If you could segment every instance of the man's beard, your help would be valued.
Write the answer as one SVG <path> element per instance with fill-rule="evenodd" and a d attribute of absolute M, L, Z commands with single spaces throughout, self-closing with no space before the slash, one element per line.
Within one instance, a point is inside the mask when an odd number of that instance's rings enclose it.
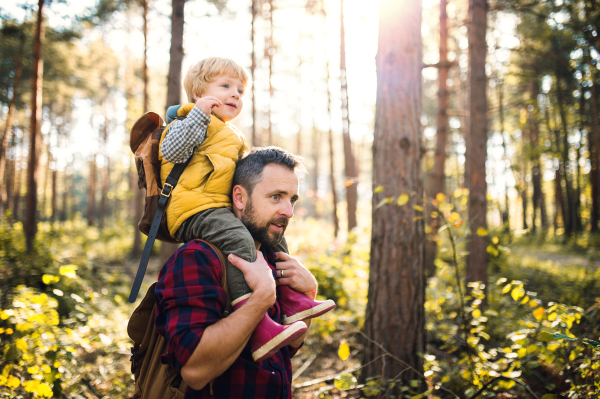
<path fill-rule="evenodd" d="M 250 199 L 241 216 L 241 220 L 254 239 L 264 245 L 269 246 L 273 246 L 280 243 L 282 239 L 288 223 L 288 218 L 282 217 L 269 220 L 266 224 L 261 224 L 251 201 Z M 281 232 L 269 232 L 271 224 L 279 224 L 283 227 Z"/>

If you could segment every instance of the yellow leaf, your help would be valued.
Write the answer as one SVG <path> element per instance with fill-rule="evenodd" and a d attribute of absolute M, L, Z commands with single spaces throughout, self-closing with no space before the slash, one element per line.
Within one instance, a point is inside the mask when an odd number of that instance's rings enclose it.
<path fill-rule="evenodd" d="M 510 283 L 508 284 L 504 287 L 502 291 L 504 294 L 508 293 L 511 289 L 512 288 L 512 284 Z"/>
<path fill-rule="evenodd" d="M 544 308 L 542 307 L 538 307 L 533 313 L 534 317 L 539 320 L 543 315 L 545 312 Z"/>
<path fill-rule="evenodd" d="M 7 328 L 6 330 L 6 334 L 9 335 L 13 334 L 13 332 L 14 332 L 12 328 Z"/>
<path fill-rule="evenodd" d="M 425 227 L 425 233 L 427 234 L 431 233 L 432 229 L 431 230 L 431 226 L 427 225 Z"/>
<path fill-rule="evenodd" d="M 443 202 L 445 199 L 445 195 L 442 193 L 438 193 L 436 196 L 436 200 L 439 202 Z"/>
<path fill-rule="evenodd" d="M 12 389 L 13 389 L 17 388 L 20 384 L 20 380 L 17 378 L 13 376 L 9 376 L 7 381 L 5 385 Z"/>
<path fill-rule="evenodd" d="M 409 196 L 405 193 L 404 193 L 400 195 L 397 201 L 397 205 L 399 206 L 403 206 L 404 205 L 408 202 L 409 198 Z"/>
<path fill-rule="evenodd" d="M 419 212 L 422 212 L 423 210 L 423 208 L 421 206 L 417 205 L 413 205 L 413 209 L 414 209 Z"/>
<path fill-rule="evenodd" d="M 60 277 L 52 275 L 46 274 L 45 273 L 42 277 L 43 283 L 47 285 L 54 283 L 59 281 Z"/>
<path fill-rule="evenodd" d="M 345 340 L 343 340 L 340 344 L 338 351 L 338 355 L 340 359 L 344 361 L 348 359 L 350 355 L 350 350 L 349 346 Z"/>
<path fill-rule="evenodd" d="M 76 265 L 70 264 L 72 265 L 61 266 L 59 270 L 60 274 L 67 277 L 74 278 L 76 277 L 76 271 L 78 267 Z"/>
<path fill-rule="evenodd" d="M 382 206 L 388 204 L 392 202 L 394 198 L 392 197 L 388 197 L 383 199 L 376 205 L 376 208 L 380 208 Z"/>
<path fill-rule="evenodd" d="M 485 228 L 482 227 L 478 228 L 476 234 L 483 237 L 488 235 L 489 234 L 487 230 Z"/>
<path fill-rule="evenodd" d="M 456 227 L 458 227 L 462 226 L 463 222 L 462 220 L 459 220 L 455 222 L 454 225 Z"/>
<path fill-rule="evenodd" d="M 473 317 L 475 318 L 479 318 L 481 315 L 481 311 L 478 309 L 474 309 L 472 312 Z"/>
<path fill-rule="evenodd" d="M 21 350 L 22 352 L 26 352 L 27 350 L 27 342 L 23 339 L 19 339 L 16 341 L 16 345 L 17 349 Z"/>
<path fill-rule="evenodd" d="M 499 241 L 498 237 L 493 237 L 492 240 L 493 244 L 498 244 L 499 242 Z"/>
<path fill-rule="evenodd" d="M 413 220 L 414 221 L 420 220 L 424 218 L 421 216 L 416 216 L 418 217 L 414 217 Z"/>
<path fill-rule="evenodd" d="M 513 289 L 511 293 L 511 296 L 515 301 L 519 299 L 524 296 L 525 292 L 525 290 L 521 287 L 517 287 Z"/>
<path fill-rule="evenodd" d="M 460 189 L 456 189 L 453 194 L 455 198 L 459 198 L 462 194 L 462 189 L 458 188 Z"/>
<path fill-rule="evenodd" d="M 348 187 L 354 184 L 355 183 L 351 180 L 347 180 L 345 183 L 345 187 Z"/>
<path fill-rule="evenodd" d="M 451 223 L 454 223 L 456 221 L 460 218 L 460 216 L 457 212 L 452 212 L 449 218 L 449 222 Z"/>
<path fill-rule="evenodd" d="M 525 296 L 523 300 L 522 299 L 521 304 L 524 304 L 528 303 L 530 299 L 529 296 Z"/>
<path fill-rule="evenodd" d="M 432 219 L 436 219 L 438 216 L 438 212 L 435 211 L 430 213 L 432 214 L 430 215 Z"/>
<path fill-rule="evenodd" d="M 532 308 L 536 307 L 538 304 L 537 300 L 533 299 L 531 299 L 529 303 L 529 306 Z"/>
<path fill-rule="evenodd" d="M 384 191 L 384 186 L 380 185 L 381 186 L 376 187 L 373 192 L 376 193 L 380 193 Z"/>

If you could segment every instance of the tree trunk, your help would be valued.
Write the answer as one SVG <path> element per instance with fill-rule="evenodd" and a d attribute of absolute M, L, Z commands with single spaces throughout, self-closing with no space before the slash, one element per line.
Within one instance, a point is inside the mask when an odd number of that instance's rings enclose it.
<path fill-rule="evenodd" d="M 574 192 L 572 184 L 572 180 L 568 176 L 570 167 L 569 156 L 568 154 L 570 146 L 568 140 L 568 132 L 566 116 L 566 112 L 564 108 L 564 100 L 561 85 L 561 81 L 557 79 L 557 96 L 559 115 L 561 119 L 562 129 L 563 130 L 562 157 L 564 167 L 563 170 L 563 176 L 565 183 L 567 202 L 568 219 L 563 219 L 565 226 L 565 233 L 568 238 L 573 233 L 575 226 L 576 215 L 573 214 L 576 210 L 574 200 Z"/>
<path fill-rule="evenodd" d="M 542 233 L 546 233 L 548 226 L 544 194 L 542 190 L 542 171 L 539 153 L 539 127 L 536 107 L 532 111 L 528 113 L 528 121 L 530 129 L 530 136 L 532 171 L 531 177 L 533 185 L 533 207 L 532 232 L 536 230 L 536 218 L 537 210 L 539 210 Z M 530 97 L 532 101 L 536 101 L 539 91 L 535 83 L 530 81 L 529 85 Z"/>
<path fill-rule="evenodd" d="M 95 153 L 89 163 L 90 164 L 89 171 L 88 193 L 87 206 L 87 216 L 88 226 L 93 226 L 95 222 L 96 200 L 96 177 L 97 171 L 96 156 Z"/>
<path fill-rule="evenodd" d="M 344 11 L 343 4 L 344 0 L 340 0 L 340 35 L 341 39 L 340 43 L 340 73 L 342 104 L 342 124 L 345 163 L 347 211 L 348 225 L 347 227 L 349 232 L 357 225 L 356 214 L 358 196 L 357 192 L 358 178 L 358 173 L 352 149 L 352 143 L 350 135 L 349 101 L 346 68 Z"/>
<path fill-rule="evenodd" d="M 171 35 L 170 61 L 169 68 L 167 90 L 167 107 L 181 103 L 181 76 L 183 53 L 184 8 L 186 0 L 172 0 Z"/>
<path fill-rule="evenodd" d="M 326 63 L 326 77 L 327 99 L 327 115 L 329 115 L 329 129 L 328 133 L 329 155 L 329 174 L 332 196 L 332 213 L 334 228 L 334 237 L 337 237 L 339 233 L 339 220 L 337 210 L 338 197 L 337 196 L 334 166 L 334 147 L 333 134 L 331 126 L 331 93 L 329 85 L 330 76 L 329 71 L 329 62 Z M 326 19 L 324 14 L 324 20 Z"/>
<path fill-rule="evenodd" d="M 17 62 L 12 92 L 12 97 L 9 106 L 7 118 L 2 138 L 0 142 L 0 178 L 4 179 L 6 164 L 6 145 L 8 142 L 8 138 L 12 131 L 14 120 L 15 102 L 18 92 L 22 68 L 22 62 L 24 47 L 25 35 L 21 33 L 19 51 L 17 58 Z M 10 196 L 9 191 L 9 185 L 7 185 L 5 190 L 0 190 L 0 217 L 3 217 L 4 211 L 9 208 L 8 204 Z"/>
<path fill-rule="evenodd" d="M 376 113 L 373 147 L 373 186 L 383 185 L 387 187 L 386 195 L 414 194 L 408 204 L 402 207 L 392 204 L 377 208 L 376 204 L 382 199 L 380 193 L 373 196 L 371 253 L 368 300 L 364 331 L 372 339 L 420 373 L 424 372 L 422 354 L 425 350 L 424 305 L 425 288 L 424 283 L 424 233 L 422 221 L 414 218 L 423 215 L 412 207 L 422 205 L 423 189 L 421 179 L 421 165 L 422 129 L 420 121 L 421 109 L 421 81 L 422 53 L 421 20 L 422 6 L 420 0 L 408 2 L 386 2 L 379 5 L 379 45 L 376 59 L 377 73 L 377 90 Z M 366 376 L 381 375 L 384 381 L 397 377 L 405 383 L 420 377 L 410 370 L 400 372 L 407 367 L 391 360 L 384 364 L 381 360 L 373 361 L 383 353 L 374 342 L 365 342 L 365 356 L 363 364 L 373 363 L 364 368 Z M 418 390 L 423 390 L 426 384 L 421 384 Z"/>
<path fill-rule="evenodd" d="M 42 113 L 42 82 L 43 70 L 42 45 L 44 38 L 43 23 L 43 10 L 44 0 L 38 0 L 38 8 L 36 30 L 34 42 L 33 59 L 32 84 L 30 130 L 30 145 L 27 176 L 26 212 L 23 226 L 25 234 L 27 249 L 32 249 L 37 229 L 37 174 L 38 152 L 37 143 L 39 127 L 38 121 L 40 121 Z"/>
<path fill-rule="evenodd" d="M 183 46 L 184 8 L 185 0 L 173 0 L 171 50 L 171 54 L 167 92 L 167 106 L 180 103 L 181 93 L 181 73 L 183 54 Z M 162 243 L 160 257 L 161 263 L 164 263 L 177 248 L 178 244 Z M 143 205 L 143 192 L 138 189 L 139 201 L 137 204 L 140 209 L 140 218 L 136 218 L 136 225 L 141 218 L 141 208 Z M 134 247 L 133 252 L 137 251 L 140 247 Z"/>
<path fill-rule="evenodd" d="M 69 190 L 68 179 L 68 169 L 69 168 L 65 167 L 63 178 L 62 204 L 61 215 L 60 220 L 63 222 L 67 221 L 68 217 L 68 194 Z"/>
<path fill-rule="evenodd" d="M 313 122 L 312 134 L 313 132 L 313 147 L 314 167 L 312 175 L 313 197 L 312 203 L 313 213 L 313 218 L 319 218 L 318 206 L 319 192 L 318 182 L 319 178 L 319 168 L 321 141 L 320 132 Z"/>
<path fill-rule="evenodd" d="M 502 140 L 504 157 L 505 190 L 504 195 L 504 209 L 502 212 L 502 216 L 503 230 L 506 234 L 510 232 L 510 227 L 509 194 L 509 187 L 508 182 L 506 176 L 508 176 L 509 170 L 508 164 L 509 160 L 508 149 L 508 145 L 507 141 L 505 137 L 504 119 L 503 98 L 503 84 L 498 85 L 499 105 L 499 112 L 500 132 L 502 136 Z"/>
<path fill-rule="evenodd" d="M 251 43 L 252 47 L 251 54 L 251 76 L 253 81 L 252 88 L 252 136 L 252 146 L 257 147 L 261 146 L 260 140 L 258 136 L 256 116 L 256 95 L 257 91 L 255 82 L 256 78 L 256 69 L 257 65 L 256 58 L 256 30 L 255 25 L 257 17 L 257 9 L 259 4 L 259 0 L 251 0 Z"/>
<path fill-rule="evenodd" d="M 101 148 L 104 164 L 100 172 L 101 178 L 101 196 L 99 208 L 99 226 L 101 229 L 105 227 L 105 220 L 107 216 L 107 199 L 109 183 L 109 167 L 110 163 L 108 157 L 107 149 L 108 145 L 108 114 L 106 111 L 106 98 L 105 98 L 102 105 L 104 116 L 104 123 L 102 129 L 102 148 Z M 147 80 L 144 85 L 144 89 L 147 90 Z M 146 91 L 144 94 L 144 99 L 148 98 Z M 105 89 L 108 90 L 107 86 Z"/>
<path fill-rule="evenodd" d="M 56 219 L 57 213 L 57 170 L 53 168 L 52 173 L 52 195 L 51 206 L 52 210 L 51 217 L 51 225 L 53 226 Z"/>
<path fill-rule="evenodd" d="M 591 198 L 592 202 L 591 223 L 591 232 L 598 232 L 598 223 L 600 216 L 600 186 L 600 139 L 598 127 L 598 113 L 597 102 L 596 83 L 594 82 L 591 87 L 592 98 L 591 117 L 591 132 L 590 143 L 591 147 L 590 156 L 590 160 L 592 167 L 590 175 L 591 181 Z"/>
<path fill-rule="evenodd" d="M 16 169 L 15 167 L 15 181 L 13 199 L 13 207 L 12 212 L 14 221 L 22 220 L 20 213 L 21 191 L 21 177 L 23 173 L 22 168 Z M 16 158 L 20 165 L 22 162 L 22 155 Z"/>
<path fill-rule="evenodd" d="M 267 4 L 269 5 L 268 14 L 266 19 L 269 21 L 269 35 L 266 39 L 265 48 L 266 56 L 268 60 L 269 67 L 268 72 L 268 77 L 269 97 L 267 114 L 268 128 L 268 134 L 267 143 L 269 146 L 274 145 L 273 139 L 272 116 L 272 105 L 274 102 L 274 88 L 272 84 L 273 66 L 274 44 L 273 7 L 273 0 L 267 0 Z M 263 14 L 265 10 L 263 7 Z"/>
<path fill-rule="evenodd" d="M 447 112 L 449 104 L 449 94 L 447 84 L 449 69 L 447 64 L 448 60 L 447 0 L 440 0 L 440 28 L 439 60 L 440 66 L 438 70 L 438 102 L 436 144 L 433 169 L 428 177 L 427 192 L 428 201 L 433 201 L 438 193 L 445 194 L 445 173 L 446 153 L 448 130 L 448 116 Z M 434 262 L 436 257 L 437 247 L 437 242 L 429 238 L 426 242 L 425 259 L 425 270 L 428 277 L 434 276 L 436 269 Z M 428 222 L 432 227 L 432 231 L 437 231 L 437 218 L 433 219 L 428 214 Z"/>
<path fill-rule="evenodd" d="M 470 74 L 470 121 L 469 139 L 470 145 L 466 148 L 471 152 L 466 154 L 470 164 L 469 201 L 469 211 L 468 211 L 470 231 L 467 247 L 469 254 L 467 258 L 466 282 L 481 282 L 487 286 L 487 249 L 488 241 L 487 236 L 477 234 L 479 229 L 487 229 L 486 213 L 487 207 L 486 161 L 487 155 L 487 98 L 486 94 L 487 82 L 485 67 L 487 48 L 486 37 L 487 13 L 488 5 L 487 0 L 469 0 L 469 9 L 471 21 L 468 27 Z"/>

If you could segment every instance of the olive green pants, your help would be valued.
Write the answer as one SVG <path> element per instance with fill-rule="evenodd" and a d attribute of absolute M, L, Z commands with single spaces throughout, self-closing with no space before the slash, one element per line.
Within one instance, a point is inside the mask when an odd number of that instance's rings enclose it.
<path fill-rule="evenodd" d="M 242 222 L 235 216 L 230 208 L 211 208 L 193 215 L 184 222 L 177 232 L 177 239 L 183 242 L 187 242 L 196 239 L 202 239 L 209 242 L 219 248 L 227 256 L 232 253 L 249 262 L 254 262 L 256 258 L 256 249 L 254 240 Z M 244 295 L 252 293 L 245 280 L 242 272 L 227 260 L 227 282 L 232 301 Z M 285 236 L 280 243 L 272 248 L 276 252 L 284 252 L 289 253 Z"/>

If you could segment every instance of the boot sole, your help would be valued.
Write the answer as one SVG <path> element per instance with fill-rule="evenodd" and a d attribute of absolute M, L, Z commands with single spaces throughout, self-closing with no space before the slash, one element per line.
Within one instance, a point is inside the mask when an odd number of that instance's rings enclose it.
<path fill-rule="evenodd" d="M 298 321 L 312 318 L 317 317 L 331 310 L 336 306 L 334 300 L 326 300 L 321 304 L 317 306 L 295 314 L 289 317 L 282 316 L 282 320 L 281 324 L 288 325 Z"/>
<path fill-rule="evenodd" d="M 288 345 L 300 337 L 307 329 L 306 323 L 300 322 L 289 327 L 279 334 L 257 350 L 252 353 L 254 361 L 257 362 L 264 360 L 270 357 L 282 347 Z"/>

